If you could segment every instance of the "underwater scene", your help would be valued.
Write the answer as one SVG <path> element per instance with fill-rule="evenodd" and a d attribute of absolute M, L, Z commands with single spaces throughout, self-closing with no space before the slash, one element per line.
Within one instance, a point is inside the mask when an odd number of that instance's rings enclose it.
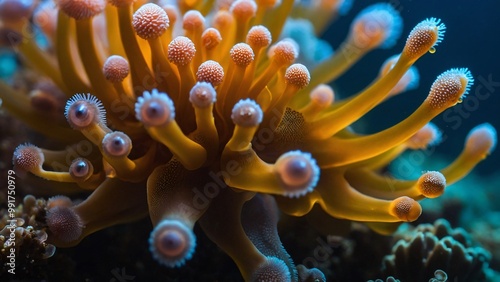
<path fill-rule="evenodd" d="M 307 282 L 338 281 L 389 282 L 500 281 L 500 154 L 497 145 L 500 115 L 500 5 L 499 1 L 319 0 L 0 0 L 0 281 L 109 281 L 230 282 L 234 281 Z"/>

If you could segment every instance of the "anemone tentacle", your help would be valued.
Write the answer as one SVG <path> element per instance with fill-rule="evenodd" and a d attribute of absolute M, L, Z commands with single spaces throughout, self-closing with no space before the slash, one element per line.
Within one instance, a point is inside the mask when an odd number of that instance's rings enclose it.
<path fill-rule="evenodd" d="M 424 149 L 442 141 L 440 130 L 429 121 L 465 99 L 475 80 L 468 68 L 452 68 L 438 76 L 420 106 L 406 118 L 390 127 L 371 134 L 356 133 L 350 126 L 389 98 L 418 86 L 420 74 L 414 66 L 422 56 L 433 53 L 444 38 L 446 27 L 438 18 L 428 18 L 415 25 L 400 53 L 386 60 L 374 81 L 359 93 L 340 100 L 331 84 L 370 51 L 394 46 L 402 31 L 402 20 L 396 8 L 386 3 L 369 6 L 355 17 L 347 36 L 335 53 L 317 36 L 335 16 L 344 14 L 349 1 L 240 0 L 232 1 L 54 0 L 56 11 L 49 11 L 46 4 L 35 10 L 36 1 L 0 1 L 0 43 L 16 48 L 23 60 L 16 83 L 0 82 L 0 97 L 3 108 L 48 138 L 58 141 L 49 151 L 28 143 L 17 146 L 12 159 L 15 171 L 31 181 L 37 177 L 56 194 L 63 192 L 71 197 L 53 197 L 45 204 L 39 227 L 48 235 L 47 242 L 58 247 L 74 246 L 91 234 L 110 226 L 149 217 L 153 227 L 149 239 L 149 249 L 157 263 L 170 268 L 180 267 L 197 255 L 197 225 L 216 244 L 233 259 L 246 281 L 319 281 L 326 279 L 321 270 L 294 264 L 279 239 L 278 220 L 281 213 L 291 216 L 308 216 L 321 230 L 332 230 L 340 220 L 362 222 L 377 232 L 388 234 L 403 222 L 416 221 L 422 213 L 421 198 L 437 198 L 495 149 L 497 137 L 495 128 L 483 123 L 471 131 L 459 156 L 445 168 L 423 172 L 418 179 L 403 180 L 384 173 L 384 169 L 405 151 Z M 42 13 L 52 16 L 40 30 L 46 36 L 46 45 L 41 45 L 27 25 L 41 22 Z M 83 201 L 77 201 L 83 192 L 88 194 Z M 296 35 L 305 30 L 314 34 Z"/>

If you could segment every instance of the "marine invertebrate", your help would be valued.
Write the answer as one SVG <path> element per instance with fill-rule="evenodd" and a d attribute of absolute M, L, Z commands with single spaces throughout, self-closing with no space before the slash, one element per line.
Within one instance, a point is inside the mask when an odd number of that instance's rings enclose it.
<path fill-rule="evenodd" d="M 12 161 L 19 172 L 29 172 L 47 180 L 67 183 L 67 192 L 81 188 L 91 191 L 82 203 L 57 202 L 47 208 L 48 241 L 60 247 L 73 246 L 92 233 L 112 225 L 131 221 L 149 215 L 154 226 L 149 240 L 151 252 L 158 262 L 169 267 L 179 267 L 196 254 L 196 238 L 192 231 L 197 221 L 207 235 L 235 261 L 245 280 L 273 279 L 297 281 L 301 277 L 322 277 L 317 272 L 310 274 L 301 267 L 298 274 L 293 262 L 281 247 L 276 232 L 276 206 L 285 213 L 296 216 L 306 215 L 316 204 L 322 208 L 325 216 L 366 222 L 380 232 L 391 232 L 397 222 L 416 220 L 421 212 L 418 199 L 438 196 L 444 189 L 443 177 L 452 182 L 465 174 L 492 150 L 496 138 L 491 128 L 472 135 L 461 158 L 440 173 L 425 173 L 420 180 L 400 181 L 378 174 L 378 170 L 411 146 L 408 141 L 434 117 L 463 99 L 473 82 L 472 74 L 465 68 L 450 69 L 438 77 L 421 106 L 404 121 L 379 133 L 363 136 L 353 132 L 347 127 L 392 94 L 396 85 L 418 59 L 431 50 L 443 39 L 445 26 L 438 19 L 429 18 L 416 25 L 392 68 L 359 94 L 340 102 L 334 101 L 332 89 L 323 84 L 338 77 L 365 53 L 378 47 L 391 47 L 401 32 L 401 18 L 390 5 L 376 5 L 368 8 L 356 18 L 347 39 L 337 52 L 311 68 L 295 62 L 300 51 L 297 42 L 279 36 L 288 15 L 305 16 L 321 7 L 294 7 L 294 1 L 271 3 L 264 1 L 238 0 L 219 7 L 203 1 L 179 1 L 177 6 L 148 3 L 138 7 L 131 1 L 112 1 L 106 6 L 103 0 L 56 1 L 59 8 L 53 45 L 58 51 L 54 54 L 40 49 L 21 28 L 30 23 L 26 17 L 3 18 L 13 33 L 21 37 L 16 46 L 29 62 L 65 94 L 68 100 L 64 112 L 67 124 L 53 119 L 50 124 L 40 121 L 48 113 L 30 111 L 33 101 L 0 83 L 0 95 L 7 110 L 41 132 L 70 146 L 57 152 L 41 149 L 29 144 L 19 146 Z M 81 149 L 82 143 L 92 148 L 75 157 L 67 158 L 70 148 Z M 250 225 L 256 218 L 267 224 L 263 227 Z M 344 56 L 352 47 L 358 50 L 355 56 Z M 315 30 L 322 29 L 325 21 L 315 21 Z M 258 228 L 264 228 L 266 236 L 256 236 Z M 253 205 L 257 206 L 251 216 L 246 215 Z"/>
<path fill-rule="evenodd" d="M 446 282 L 448 279 L 446 272 L 443 271 L 439 269 L 434 272 L 434 277 L 432 277 L 428 280 L 431 282 Z M 393 277 L 394 276 L 390 276 L 385 279 L 385 282 L 400 282 L 400 280 Z M 384 280 L 382 279 L 378 279 L 374 280 L 370 280 L 367 282 L 384 282 Z"/>
<path fill-rule="evenodd" d="M 470 233 L 472 238 L 486 248 L 492 254 L 492 258 L 490 264 L 494 269 L 498 269 L 498 265 L 500 260 L 500 252 L 498 246 L 500 230 L 498 226 L 497 220 L 499 216 L 498 211 L 493 211 L 488 213 L 485 217 L 480 220 L 471 223 L 471 229 Z"/>
<path fill-rule="evenodd" d="M 397 234 L 394 239 L 401 238 L 396 243 L 393 248 L 392 254 L 385 257 L 383 263 L 383 272 L 387 275 L 392 275 L 405 281 L 421 281 L 435 278 L 431 281 L 442 281 L 448 279 L 452 281 L 489 281 L 489 262 L 491 259 L 491 254 L 481 247 L 473 244 L 469 234 L 464 230 L 460 228 L 452 229 L 446 220 L 440 219 L 432 224 L 422 224 L 416 227 L 410 234 L 406 233 Z"/>
<path fill-rule="evenodd" d="M 47 202 L 43 199 L 37 199 L 32 196 L 26 196 L 21 203 L 17 207 L 13 208 L 12 217 L 7 211 L 2 209 L 2 217 L 0 220 L 1 231 L 0 229 L 0 243 L 2 247 L 0 254 L 2 262 L 2 277 L 9 275 L 8 270 L 15 267 L 16 264 L 24 266 L 23 273 L 15 272 L 21 280 L 26 277 L 35 277 L 43 266 L 42 261 L 52 256 L 56 250 L 55 246 L 46 242 L 48 236 L 44 229 L 44 224 L 43 219 L 45 215 L 45 209 Z M 12 255 L 11 248 L 15 247 L 16 253 Z"/>

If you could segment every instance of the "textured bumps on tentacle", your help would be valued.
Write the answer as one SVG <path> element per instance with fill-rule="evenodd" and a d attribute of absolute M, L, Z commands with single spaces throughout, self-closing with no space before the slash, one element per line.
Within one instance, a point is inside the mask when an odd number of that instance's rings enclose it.
<path fill-rule="evenodd" d="M 408 37 L 404 48 L 403 53 L 410 58 L 416 59 L 424 54 L 429 51 L 433 51 L 436 46 L 443 40 L 446 27 L 441 21 L 442 20 L 434 18 L 430 18 L 421 22 L 414 27 L 410 33 Z"/>
<path fill-rule="evenodd" d="M 68 100 L 66 104 L 65 111 L 65 116 L 68 122 L 73 129 L 83 129 L 93 124 L 105 124 L 106 120 L 105 116 L 106 116 L 105 110 L 102 104 L 96 97 L 89 94 L 86 95 L 82 94 L 76 94 Z"/>
<path fill-rule="evenodd" d="M 0 19 L 3 21 L 8 21 L 12 20 L 14 21 L 18 20 L 22 18 L 26 18 L 30 17 L 32 13 L 35 6 L 35 1 L 27 0 L 2 0 L 0 3 Z"/>
<path fill-rule="evenodd" d="M 447 71 L 438 76 L 432 85 L 426 101 L 428 101 L 431 107 L 435 109 L 442 109 L 450 107 L 463 100 L 468 93 L 474 81 L 474 80 L 470 72 L 467 68 L 461 68 L 459 69 L 455 68 Z"/>
<path fill-rule="evenodd" d="M 77 20 L 89 19 L 99 14 L 104 11 L 106 4 L 106 0 L 56 0 L 55 2 L 57 3 L 61 10 L 69 16 Z"/>
<path fill-rule="evenodd" d="M 446 187 L 446 180 L 443 174 L 438 171 L 428 171 L 421 176 L 418 180 L 416 184 L 422 195 L 428 198 L 434 198 L 438 197 L 443 194 Z"/>
<path fill-rule="evenodd" d="M 51 197 L 47 200 L 46 207 L 49 210 L 57 206 L 71 207 L 73 205 L 72 201 L 69 197 L 62 195 L 58 195 L 56 196 Z"/>
<path fill-rule="evenodd" d="M 135 105 L 136 118 L 140 121 L 147 126 L 158 126 L 166 124 L 174 120 L 175 116 L 175 108 L 173 102 L 166 93 L 159 92 L 157 89 L 153 89 L 151 92 L 145 91 L 142 97 L 139 97 Z"/>
<path fill-rule="evenodd" d="M 73 208 L 65 206 L 57 206 L 48 210 L 46 216 L 46 222 L 52 235 L 62 242 L 67 243 L 77 240 L 81 235 L 84 227 L 82 222 L 80 218 Z"/>
<path fill-rule="evenodd" d="M 265 281 L 268 282 L 284 282 L 291 281 L 291 275 L 288 267 L 285 262 L 275 257 L 267 257 L 265 262 L 261 263 L 258 267 L 256 271 L 254 272 L 250 281 L 255 282 Z"/>
<path fill-rule="evenodd" d="M 234 63 L 239 66 L 244 67 L 248 66 L 254 59 L 254 53 L 252 49 L 248 44 L 244 43 L 238 43 L 231 48 L 230 52 L 230 56 Z"/>

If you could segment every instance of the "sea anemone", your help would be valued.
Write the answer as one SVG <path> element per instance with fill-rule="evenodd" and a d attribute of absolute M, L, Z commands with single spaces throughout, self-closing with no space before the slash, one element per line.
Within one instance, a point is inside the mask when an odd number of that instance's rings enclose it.
<path fill-rule="evenodd" d="M 413 66 L 420 57 L 433 52 L 444 37 L 445 25 L 437 18 L 424 19 L 411 31 L 400 54 L 387 64 L 375 82 L 351 97 L 338 101 L 329 83 L 337 78 L 372 49 L 393 47 L 402 31 L 402 20 L 395 8 L 388 4 L 376 4 L 365 9 L 354 19 L 347 37 L 336 52 L 308 66 L 306 60 L 300 62 L 301 43 L 280 36 L 288 19 L 294 17 L 310 20 L 314 31 L 320 31 L 343 9 L 331 1 L 158 1 L 55 0 L 57 14 L 42 28 L 49 46 L 41 46 L 35 39 L 31 18 L 48 11 L 41 8 L 34 15 L 32 5 L 17 5 L 15 14 L 0 14 L 3 31 L 16 40 L 10 42 L 26 63 L 20 70 L 20 75 L 29 68 L 40 74 L 37 78 L 26 79 L 27 92 L 0 81 L 1 107 L 58 145 L 58 150 L 42 149 L 30 143 L 22 144 L 14 151 L 13 164 L 19 174 L 38 176 L 41 187 L 64 182 L 64 191 L 55 188 L 53 194 L 74 194 L 85 191 L 88 196 L 82 201 L 71 200 L 51 201 L 45 209 L 47 242 L 58 247 L 74 246 L 96 231 L 149 216 L 153 225 L 149 241 L 151 253 L 158 263 L 170 268 L 180 267 L 196 255 L 197 242 L 194 228 L 198 224 L 208 237 L 232 258 L 246 281 L 303 281 L 325 279 L 318 269 L 297 268 L 282 246 L 277 231 L 278 213 L 299 216 L 307 215 L 315 205 L 321 207 L 320 216 L 363 222 L 378 233 L 389 234 L 402 222 L 414 222 L 423 212 L 418 200 L 437 197 L 445 192 L 445 187 L 463 177 L 495 147 L 496 129 L 486 124 L 473 130 L 460 157 L 443 170 L 424 172 L 418 180 L 399 180 L 381 173 L 381 169 L 407 149 L 424 148 L 438 140 L 439 131 L 428 123 L 435 117 L 464 99 L 475 79 L 467 68 L 452 68 L 439 75 L 419 107 L 404 120 L 387 129 L 366 136 L 355 132 L 349 126 L 387 98 L 414 86 L 418 76 Z M 37 100 L 28 95 L 32 84 L 43 79 L 52 85 Z M 61 108 L 49 89 L 65 95 L 67 102 Z M 41 111 L 34 108 L 45 100 L 56 105 Z M 1 1 L 5 7 L 13 5 L 11 1 Z"/>

